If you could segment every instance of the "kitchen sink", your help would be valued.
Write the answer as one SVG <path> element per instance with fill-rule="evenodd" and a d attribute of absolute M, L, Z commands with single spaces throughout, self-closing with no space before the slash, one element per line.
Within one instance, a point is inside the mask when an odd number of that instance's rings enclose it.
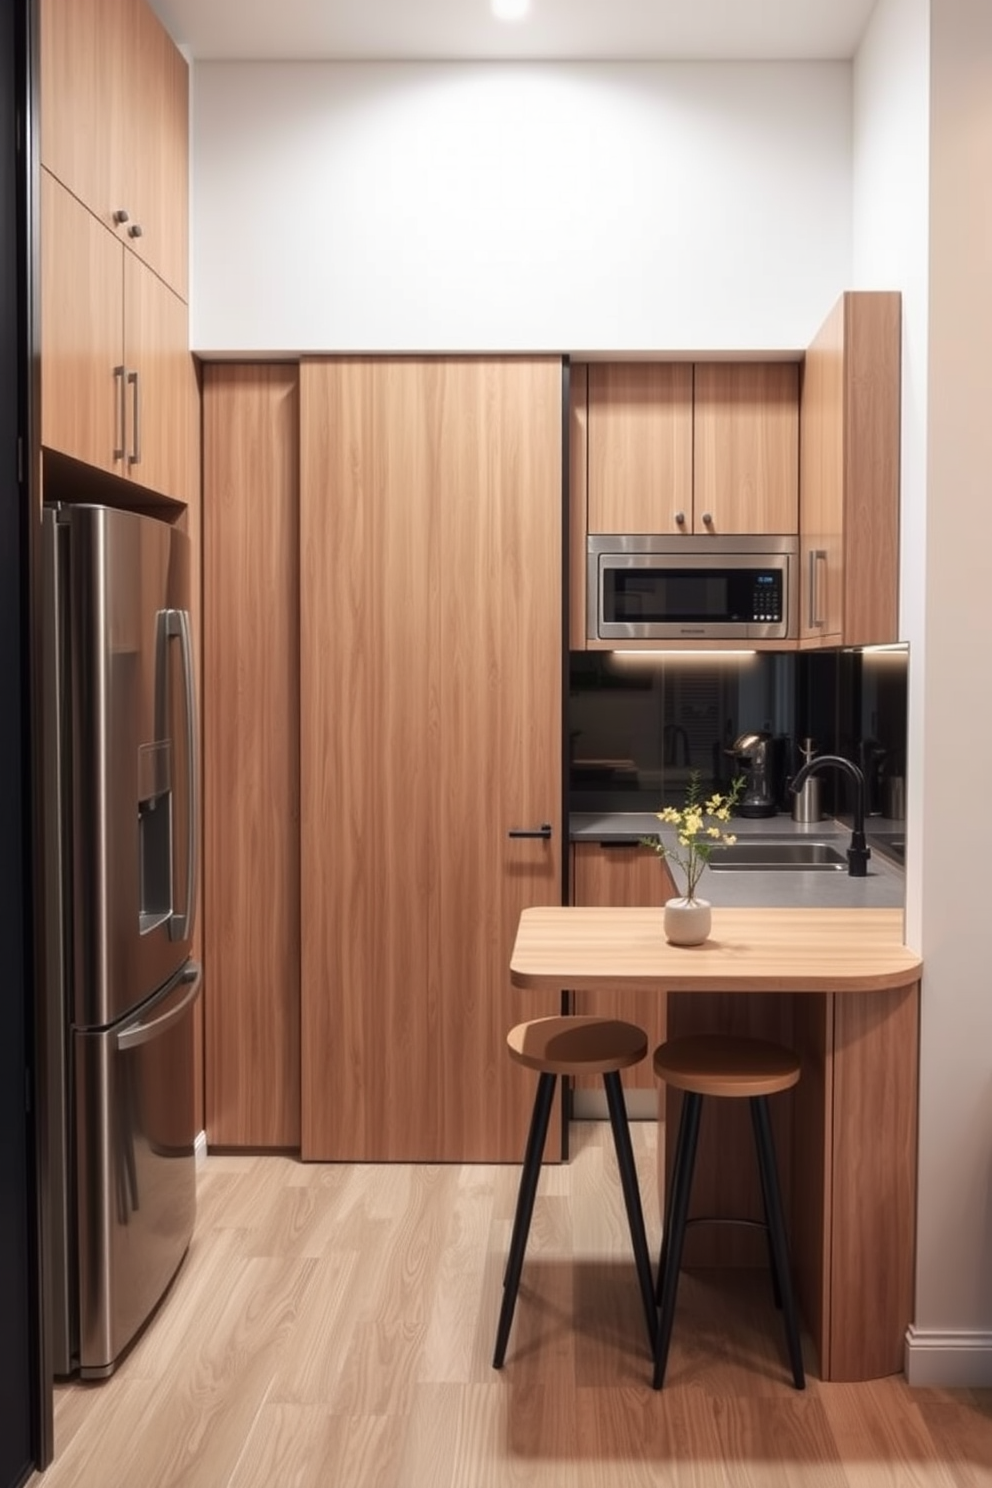
<path fill-rule="evenodd" d="M 848 865 L 846 855 L 832 844 L 821 841 L 802 840 L 774 841 L 739 838 L 735 844 L 714 846 L 709 861 L 710 867 L 715 870 L 784 871 L 846 871 Z"/>

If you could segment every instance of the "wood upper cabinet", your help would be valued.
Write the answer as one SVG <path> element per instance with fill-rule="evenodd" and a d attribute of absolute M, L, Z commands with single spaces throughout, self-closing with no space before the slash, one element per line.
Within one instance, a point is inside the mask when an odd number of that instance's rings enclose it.
<path fill-rule="evenodd" d="M 40 0 L 41 163 L 140 259 L 150 267 L 184 300 L 188 292 L 188 66 L 146 0 Z"/>
<path fill-rule="evenodd" d="M 595 363 L 588 365 L 588 456 L 587 529 L 588 533 L 795 534 L 798 529 L 798 369 L 794 363 L 662 363 Z"/>
<path fill-rule="evenodd" d="M 677 513 L 682 511 L 689 531 L 692 523 L 692 365 L 687 363 L 593 363 L 588 366 L 588 505 L 586 531 L 591 534 L 679 532 Z"/>
<path fill-rule="evenodd" d="M 693 451 L 693 531 L 701 533 L 795 535 L 799 529 L 799 379 L 797 363 L 709 363 L 694 366 Z"/>
<path fill-rule="evenodd" d="M 667 899 L 675 895 L 676 888 L 667 864 L 648 849 L 637 843 L 604 844 L 596 842 L 575 842 L 572 846 L 572 903 L 585 906 L 624 906 L 657 905 L 661 909 Z M 574 993 L 575 1013 L 623 1019 L 636 1023 L 648 1033 L 649 1059 L 621 1073 L 626 1088 L 651 1089 L 655 1087 L 650 1052 L 666 1038 L 666 998 L 657 992 L 622 992 L 599 991 Z M 602 1089 L 601 1078 L 577 1080 L 577 1085 Z"/>
<path fill-rule="evenodd" d="M 560 901 L 562 882 L 561 678 L 562 630 L 562 368 L 557 358 L 335 359 L 306 360 L 301 369 L 301 572 L 302 1152 L 314 1160 L 520 1161 L 533 1101 L 533 1079 L 506 1056 L 505 1033 L 522 1018 L 558 1011 L 558 995 L 514 993 L 507 969 L 521 909 Z M 510 829 L 538 829 L 547 822 L 551 836 L 509 837 Z"/>
<path fill-rule="evenodd" d="M 808 647 L 895 642 L 898 634 L 900 382 L 901 300 L 897 292 L 847 292 L 837 303 L 807 351 L 801 378 L 801 644 Z"/>
<path fill-rule="evenodd" d="M 118 239 L 44 169 L 41 173 L 41 443 L 84 463 L 125 478 L 148 490 L 183 502 L 189 499 L 196 475 L 190 459 L 191 401 L 186 304 L 124 248 Z"/>

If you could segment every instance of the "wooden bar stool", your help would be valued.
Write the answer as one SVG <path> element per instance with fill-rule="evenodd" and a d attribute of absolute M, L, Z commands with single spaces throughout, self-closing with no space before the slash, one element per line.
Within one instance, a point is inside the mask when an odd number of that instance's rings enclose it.
<path fill-rule="evenodd" d="M 515 1025 L 506 1036 L 510 1055 L 517 1062 L 540 1073 L 518 1193 L 492 1366 L 502 1368 L 514 1312 L 557 1078 L 561 1075 L 602 1074 L 650 1343 L 654 1348 L 656 1313 L 650 1261 L 624 1098 L 618 1071 L 638 1063 L 648 1052 L 647 1034 L 630 1023 L 591 1016 L 552 1016 Z"/>
<path fill-rule="evenodd" d="M 663 1386 L 670 1344 L 703 1100 L 705 1096 L 749 1099 L 760 1178 L 775 1300 L 781 1308 L 795 1388 L 804 1389 L 805 1379 L 776 1161 L 766 1097 L 793 1087 L 800 1079 L 800 1056 L 783 1046 L 762 1040 L 713 1034 L 690 1036 L 669 1041 L 654 1050 L 653 1065 L 655 1077 L 684 1092 L 670 1195 L 667 1201 L 658 1280 L 660 1305 L 655 1344 L 654 1389 Z"/>

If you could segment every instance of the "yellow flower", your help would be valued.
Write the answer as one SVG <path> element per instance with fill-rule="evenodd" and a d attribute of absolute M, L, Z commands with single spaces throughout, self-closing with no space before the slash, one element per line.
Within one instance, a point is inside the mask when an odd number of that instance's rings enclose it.
<path fill-rule="evenodd" d="M 743 776 L 735 779 L 728 794 L 714 793 L 704 802 L 701 797 L 699 771 L 692 771 L 684 809 L 665 806 L 654 815 L 663 823 L 675 827 L 679 851 L 665 843 L 660 836 L 642 838 L 642 844 L 650 847 L 661 857 L 677 865 L 685 874 L 685 898 L 692 901 L 700 877 L 709 860 L 713 847 L 718 844 L 733 845 L 737 836 L 722 831 L 719 825 L 707 825 L 707 816 L 716 824 L 730 821 L 732 809 L 739 799 L 745 784 Z"/>

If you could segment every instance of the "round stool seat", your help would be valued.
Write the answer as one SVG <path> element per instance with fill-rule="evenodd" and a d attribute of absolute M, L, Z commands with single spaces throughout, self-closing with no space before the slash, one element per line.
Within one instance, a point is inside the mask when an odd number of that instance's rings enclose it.
<path fill-rule="evenodd" d="M 801 1061 L 797 1054 L 784 1046 L 763 1040 L 715 1034 L 688 1036 L 668 1041 L 655 1050 L 653 1060 L 654 1074 L 669 1085 L 698 1095 L 724 1097 L 750 1097 L 770 1095 L 793 1087 L 800 1079 Z"/>
<path fill-rule="evenodd" d="M 519 1063 L 537 1071 L 556 1075 L 610 1073 L 632 1066 L 645 1058 L 648 1050 L 647 1034 L 641 1029 L 626 1022 L 591 1016 L 551 1016 L 518 1024 L 507 1033 L 507 1043 L 511 1057 Z"/>

